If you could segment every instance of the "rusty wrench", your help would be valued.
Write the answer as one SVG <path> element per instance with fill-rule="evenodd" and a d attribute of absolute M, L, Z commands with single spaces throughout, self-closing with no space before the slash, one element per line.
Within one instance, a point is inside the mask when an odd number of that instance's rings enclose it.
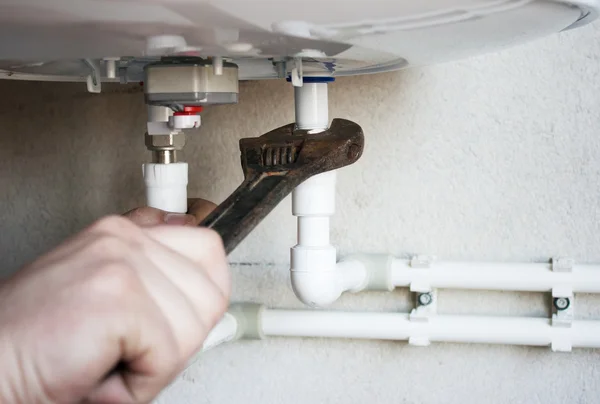
<path fill-rule="evenodd" d="M 200 226 L 212 228 L 221 235 L 228 255 L 292 190 L 313 175 L 340 168 L 356 162 L 362 154 L 364 143 L 364 137 L 361 127 L 352 121 L 341 119 L 334 119 L 330 128 L 325 131 L 314 134 L 307 130 L 295 130 L 295 123 L 281 127 L 256 138 L 240 139 L 241 162 L 244 173 L 244 180 L 238 188 L 206 218 L 201 222 Z"/>

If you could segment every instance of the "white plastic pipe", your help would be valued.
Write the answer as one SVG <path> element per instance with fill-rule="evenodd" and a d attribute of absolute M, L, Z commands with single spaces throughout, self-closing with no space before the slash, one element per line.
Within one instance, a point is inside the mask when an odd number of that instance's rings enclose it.
<path fill-rule="evenodd" d="M 315 133 L 326 130 L 329 124 L 328 107 L 328 90 L 327 83 L 305 83 L 300 87 L 295 87 L 295 108 L 296 126 L 301 129 L 315 130 Z"/>
<path fill-rule="evenodd" d="M 296 295 L 303 303 L 312 306 L 325 306 L 334 302 L 345 290 L 354 290 L 364 283 L 364 269 L 347 264 L 348 274 L 342 277 L 336 263 L 336 249 L 330 243 L 330 218 L 335 212 L 335 197 L 336 171 L 330 171 L 310 178 L 292 192 L 292 214 L 298 217 L 298 243 L 291 251 L 291 282 Z M 327 83 L 322 83 L 305 83 L 300 87 L 295 87 L 295 102 L 296 124 L 298 129 L 310 130 L 312 134 L 326 130 L 329 125 Z"/>
<path fill-rule="evenodd" d="M 408 313 L 333 312 L 329 311 L 285 310 L 265 309 L 261 319 L 264 336 L 346 338 L 396 340 L 426 339 L 432 342 L 477 343 L 543 346 L 551 346 L 555 343 L 563 344 L 566 340 L 573 347 L 600 348 L 600 321 L 578 320 L 574 321 L 571 328 L 551 326 L 551 320 L 543 318 L 496 317 L 472 316 L 438 315 L 430 317 L 427 322 L 411 321 Z"/>
<path fill-rule="evenodd" d="M 329 242 L 329 218 L 335 211 L 335 194 L 336 172 L 327 172 L 310 178 L 292 192 L 292 214 L 298 217 L 298 244 L 291 249 L 291 282 L 296 296 L 304 303 L 313 306 L 326 305 L 336 300 L 342 292 L 339 290 L 336 269 L 336 250 Z M 305 129 L 317 133 L 326 130 L 329 124 L 328 109 L 327 83 L 304 83 L 303 87 L 295 87 L 295 103 L 296 125 L 298 129 Z"/>
<path fill-rule="evenodd" d="M 561 272 L 552 270 L 552 263 L 493 263 L 471 262 L 433 262 L 429 268 L 413 268 L 407 260 L 393 259 L 391 266 L 391 274 L 392 282 L 395 287 L 409 287 L 416 283 L 428 284 L 432 288 L 445 288 L 520 291 L 547 292 L 560 288 L 570 288 L 573 292 L 588 293 L 600 293 L 600 265 L 574 265 L 571 271 Z"/>
<path fill-rule="evenodd" d="M 162 164 L 148 163 L 143 165 L 143 174 L 146 187 L 146 195 L 147 205 L 167 212 L 180 213 L 187 213 L 187 207 L 188 163 L 178 162 L 180 163 Z"/>
<path fill-rule="evenodd" d="M 148 163 L 143 165 L 143 176 L 146 188 L 146 200 L 147 206 L 175 213 L 187 213 L 187 205 L 188 163 L 179 162 L 178 163 L 164 164 Z M 148 105 L 147 109 L 148 117 L 148 123 L 147 127 L 149 135 L 160 134 L 169 134 L 170 130 L 167 125 L 169 118 L 173 115 L 173 111 L 169 108 L 165 107 Z"/>
<path fill-rule="evenodd" d="M 220 321 L 211 331 L 207 337 L 202 347 L 202 351 L 206 351 L 212 348 L 221 344 L 232 340 L 236 338 L 238 327 L 238 323 L 234 315 L 226 313 Z"/>

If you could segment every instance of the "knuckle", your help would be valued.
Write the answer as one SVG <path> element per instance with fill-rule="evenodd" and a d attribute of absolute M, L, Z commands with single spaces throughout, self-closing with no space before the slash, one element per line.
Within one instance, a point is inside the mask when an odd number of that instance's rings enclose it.
<path fill-rule="evenodd" d="M 127 299 L 129 297 L 139 289 L 140 281 L 134 268 L 122 261 L 108 260 L 99 267 L 91 281 L 91 286 L 92 292 L 99 296 L 109 296 L 118 301 L 123 298 Z"/>
<path fill-rule="evenodd" d="M 209 327 L 207 331 L 213 328 L 217 324 L 224 314 L 228 307 L 228 299 L 219 291 L 215 290 L 212 297 L 207 313 L 207 322 Z"/>
<path fill-rule="evenodd" d="M 120 257 L 125 257 L 130 253 L 131 245 L 120 237 L 116 235 L 108 234 L 103 234 L 91 243 L 88 248 L 88 254 L 98 257 L 108 258 L 112 258 L 116 259 Z"/>
<path fill-rule="evenodd" d="M 139 226 L 149 226 L 156 225 L 164 223 L 164 212 L 160 210 L 154 208 L 148 207 L 141 207 L 126 213 L 124 216 L 125 217 L 135 224 Z"/>
<path fill-rule="evenodd" d="M 219 321 L 219 320 L 227 310 L 229 305 L 228 304 L 228 300 L 225 296 L 221 295 L 221 299 L 219 299 L 217 303 L 216 312 L 217 316 L 215 320 L 215 323 Z"/>
<path fill-rule="evenodd" d="M 129 220 L 123 217 L 112 215 L 113 216 L 108 216 L 101 219 L 92 224 L 89 228 L 89 231 L 93 233 L 103 234 L 124 235 L 129 235 L 134 234 L 137 227 Z"/>
<path fill-rule="evenodd" d="M 201 228 L 203 239 L 203 243 L 207 249 L 215 253 L 220 252 L 224 259 L 225 255 L 223 240 L 220 235 L 215 231 L 211 229 L 205 228 Z"/>
<path fill-rule="evenodd" d="M 227 269 L 219 278 L 217 283 L 216 283 L 219 290 L 222 303 L 224 310 L 226 309 L 228 304 L 231 297 L 231 279 L 230 274 Z"/>

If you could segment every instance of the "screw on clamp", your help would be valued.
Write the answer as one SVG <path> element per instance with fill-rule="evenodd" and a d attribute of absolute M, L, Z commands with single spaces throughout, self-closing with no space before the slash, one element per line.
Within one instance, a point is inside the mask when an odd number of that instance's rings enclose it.
<path fill-rule="evenodd" d="M 569 298 L 563 297 L 557 297 L 553 299 L 553 304 L 556 310 L 558 311 L 562 311 L 567 310 L 570 306 L 571 303 Z"/>
<path fill-rule="evenodd" d="M 433 297 L 431 293 L 429 292 L 425 292 L 427 293 L 422 293 L 418 294 L 417 300 L 419 305 L 423 306 L 427 306 L 431 304 L 433 301 Z"/>

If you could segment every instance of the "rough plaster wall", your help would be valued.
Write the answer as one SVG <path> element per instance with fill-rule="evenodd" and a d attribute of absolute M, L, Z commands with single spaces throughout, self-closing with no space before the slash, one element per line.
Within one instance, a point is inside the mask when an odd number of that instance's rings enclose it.
<path fill-rule="evenodd" d="M 332 223 L 332 235 L 341 255 L 356 251 L 388 252 L 405 257 L 413 253 L 433 253 L 442 259 L 517 261 L 543 261 L 554 255 L 569 255 L 581 262 L 600 262 L 600 169 L 600 23 L 497 54 L 454 63 L 375 76 L 339 79 L 330 89 L 331 116 L 351 118 L 362 124 L 368 140 L 363 160 L 339 173 L 338 212 Z M 406 403 L 600 403 L 600 351 L 579 350 L 569 354 L 553 354 L 547 349 L 499 346 L 439 344 L 421 349 L 403 343 L 325 340 L 275 339 L 261 342 L 242 342 L 210 351 L 162 396 L 160 403 L 311 403 L 401 402 Z M 142 139 L 145 111 L 139 89 L 114 87 L 101 96 L 81 93 L 81 85 L 0 82 L 0 255 L 6 275 L 103 214 L 124 211 L 143 203 L 140 163 L 147 158 Z M 203 115 L 204 130 L 189 142 L 186 152 L 191 168 L 190 194 L 221 201 L 240 181 L 237 139 L 260 134 L 293 120 L 292 89 L 281 81 L 242 84 L 240 105 L 210 109 Z M 290 290 L 287 272 L 289 247 L 294 244 L 295 224 L 286 199 L 232 256 L 235 299 L 257 301 L 280 307 L 300 307 Z M 548 316 L 548 297 L 541 294 L 488 293 L 441 291 L 441 312 Z M 405 290 L 391 293 L 342 297 L 334 309 L 409 310 L 411 302 Z M 600 298 L 579 296 L 576 316 L 600 319 Z"/>

